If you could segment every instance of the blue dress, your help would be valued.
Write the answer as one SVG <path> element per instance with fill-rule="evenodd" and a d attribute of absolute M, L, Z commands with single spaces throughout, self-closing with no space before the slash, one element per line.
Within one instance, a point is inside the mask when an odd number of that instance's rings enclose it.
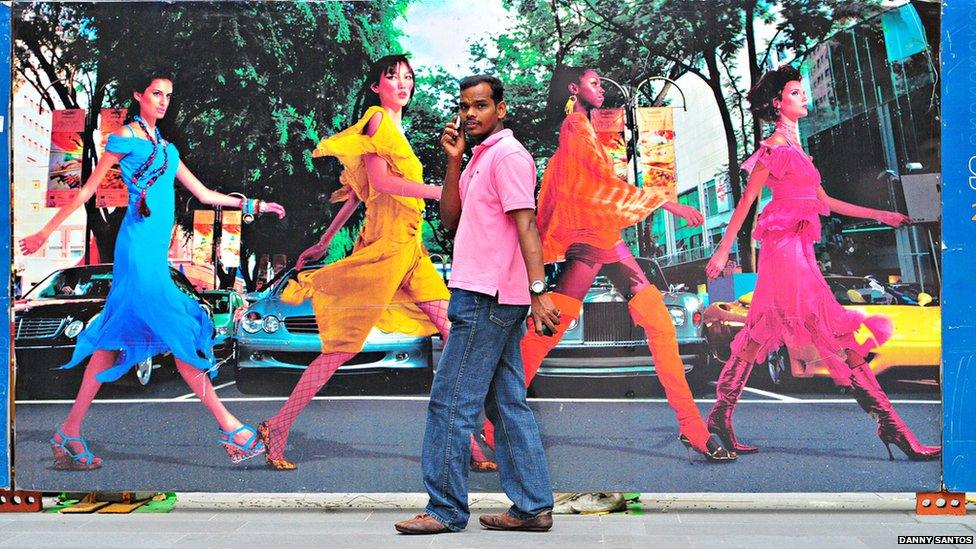
<path fill-rule="evenodd" d="M 119 165 L 129 193 L 128 209 L 118 234 L 115 249 L 112 284 L 103 310 L 78 337 L 72 360 L 61 368 L 73 368 L 97 350 L 120 351 L 114 365 L 97 376 L 98 381 L 113 381 L 125 375 L 136 363 L 169 350 L 178 359 L 216 375 L 212 350 L 214 327 L 211 320 L 199 303 L 178 288 L 171 278 L 168 261 L 168 253 L 175 216 L 175 196 L 174 183 L 179 164 L 179 153 L 174 145 L 167 142 L 168 162 L 167 169 L 147 191 L 146 202 L 152 214 L 148 217 L 140 217 L 137 204 L 141 190 L 132 184 L 133 173 L 149 158 L 153 148 L 152 143 L 142 138 L 112 135 L 108 139 L 106 150 L 123 156 Z M 163 167 L 163 153 L 161 149 L 149 169 L 145 171 L 139 183 L 144 185 L 154 170 Z"/>

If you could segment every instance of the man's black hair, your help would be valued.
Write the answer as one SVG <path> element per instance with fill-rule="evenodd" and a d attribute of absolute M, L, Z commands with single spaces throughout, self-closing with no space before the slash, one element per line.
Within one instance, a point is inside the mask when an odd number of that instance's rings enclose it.
<path fill-rule="evenodd" d="M 504 100 L 504 87 L 502 82 L 496 77 L 488 75 L 474 75 L 463 78 L 460 82 L 459 86 L 461 91 L 480 84 L 485 83 L 489 85 L 492 91 L 492 98 L 496 105 Z"/>

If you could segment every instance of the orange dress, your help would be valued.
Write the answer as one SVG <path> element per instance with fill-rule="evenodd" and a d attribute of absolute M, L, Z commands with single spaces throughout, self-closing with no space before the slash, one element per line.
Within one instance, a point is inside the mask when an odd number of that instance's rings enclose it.
<path fill-rule="evenodd" d="M 422 166 L 403 134 L 390 120 L 381 107 L 371 107 L 356 124 L 337 134 L 320 142 L 313 153 L 313 157 L 336 156 L 345 167 L 340 179 L 343 187 L 332 196 L 341 201 L 355 195 L 366 207 L 364 223 L 351 254 L 345 258 L 316 270 L 300 274 L 297 281 L 290 282 L 281 296 L 282 301 L 294 304 L 311 299 L 324 352 L 360 352 L 373 325 L 387 333 L 395 332 L 417 336 L 430 335 L 438 331 L 416 303 L 450 299 L 449 291 L 422 244 L 424 199 L 392 195 L 375 191 L 368 179 L 362 155 L 375 153 L 386 161 L 394 174 L 419 183 L 423 183 Z M 362 132 L 370 119 L 377 111 L 384 115 L 375 134 L 371 137 Z"/>
<path fill-rule="evenodd" d="M 545 169 L 538 201 L 538 226 L 543 245 L 544 262 L 548 263 L 563 260 L 567 249 L 572 243 L 583 243 L 602 249 L 613 249 L 621 240 L 620 231 L 641 221 L 651 212 L 665 203 L 665 197 L 654 191 L 633 186 L 620 179 L 613 170 L 613 164 L 585 114 L 574 112 L 567 116 L 560 129 L 558 148 Z"/>

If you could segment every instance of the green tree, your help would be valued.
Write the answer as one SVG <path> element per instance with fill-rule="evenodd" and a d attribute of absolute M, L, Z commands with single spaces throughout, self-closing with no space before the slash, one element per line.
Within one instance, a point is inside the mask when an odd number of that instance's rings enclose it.
<path fill-rule="evenodd" d="M 338 184 L 336 164 L 327 160 L 312 162 L 310 151 L 320 139 L 351 123 L 357 114 L 350 111 L 370 60 L 398 49 L 395 22 L 405 9 L 406 0 L 384 0 L 373 2 L 245 2 L 46 4 L 19 5 L 14 37 L 25 53 L 17 59 L 27 72 L 50 74 L 46 80 L 70 82 L 80 75 L 96 75 L 87 100 L 93 114 L 102 106 L 125 107 L 131 94 L 126 82 L 148 66 L 166 65 L 176 76 L 170 138 L 180 144 L 183 161 L 208 185 L 223 192 L 241 192 L 249 196 L 282 203 L 289 212 L 285 221 L 263 218 L 244 228 L 242 261 L 255 254 L 285 253 L 293 257 L 313 241 L 328 223 L 335 208 L 327 200 Z M 191 217 L 185 212 L 180 223 L 188 231 Z M 52 89 L 71 100 L 70 90 Z M 87 175 L 95 158 L 86 157 Z M 244 272 L 250 289 L 254 286 L 250 273 Z M 61 52 L 76 52 L 71 58 Z"/>

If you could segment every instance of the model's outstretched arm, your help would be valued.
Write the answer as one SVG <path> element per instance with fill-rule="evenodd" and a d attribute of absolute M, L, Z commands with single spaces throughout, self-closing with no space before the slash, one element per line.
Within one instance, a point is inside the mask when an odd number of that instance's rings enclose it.
<path fill-rule="evenodd" d="M 88 201 L 95 192 L 109 170 L 114 165 L 124 156 L 107 151 L 102 155 L 88 179 L 79 191 L 69 203 L 61 207 L 48 223 L 39 231 L 20 240 L 19 244 L 22 253 L 31 254 L 41 248 L 54 230 L 58 228 L 72 213 Z"/>
<path fill-rule="evenodd" d="M 221 193 L 208 188 L 196 177 L 182 161 L 180 161 L 176 177 L 194 196 L 204 204 L 227 207 L 237 207 L 241 205 L 241 198 Z M 260 207 L 260 213 L 275 213 L 280 218 L 285 217 L 285 209 L 280 205 L 273 202 L 266 202 L 262 201 Z"/>
<path fill-rule="evenodd" d="M 301 269 L 307 262 L 317 260 L 325 254 L 333 237 L 345 224 L 360 203 L 359 199 L 353 195 L 345 203 L 333 219 L 325 232 L 319 241 L 302 252 L 296 263 L 296 269 Z"/>
<path fill-rule="evenodd" d="M 909 218 L 901 213 L 882 210 L 878 210 L 849 203 L 829 196 L 821 186 L 818 190 L 818 197 L 827 204 L 831 212 L 852 217 L 875 220 L 893 227 L 898 227 L 909 222 Z"/>

